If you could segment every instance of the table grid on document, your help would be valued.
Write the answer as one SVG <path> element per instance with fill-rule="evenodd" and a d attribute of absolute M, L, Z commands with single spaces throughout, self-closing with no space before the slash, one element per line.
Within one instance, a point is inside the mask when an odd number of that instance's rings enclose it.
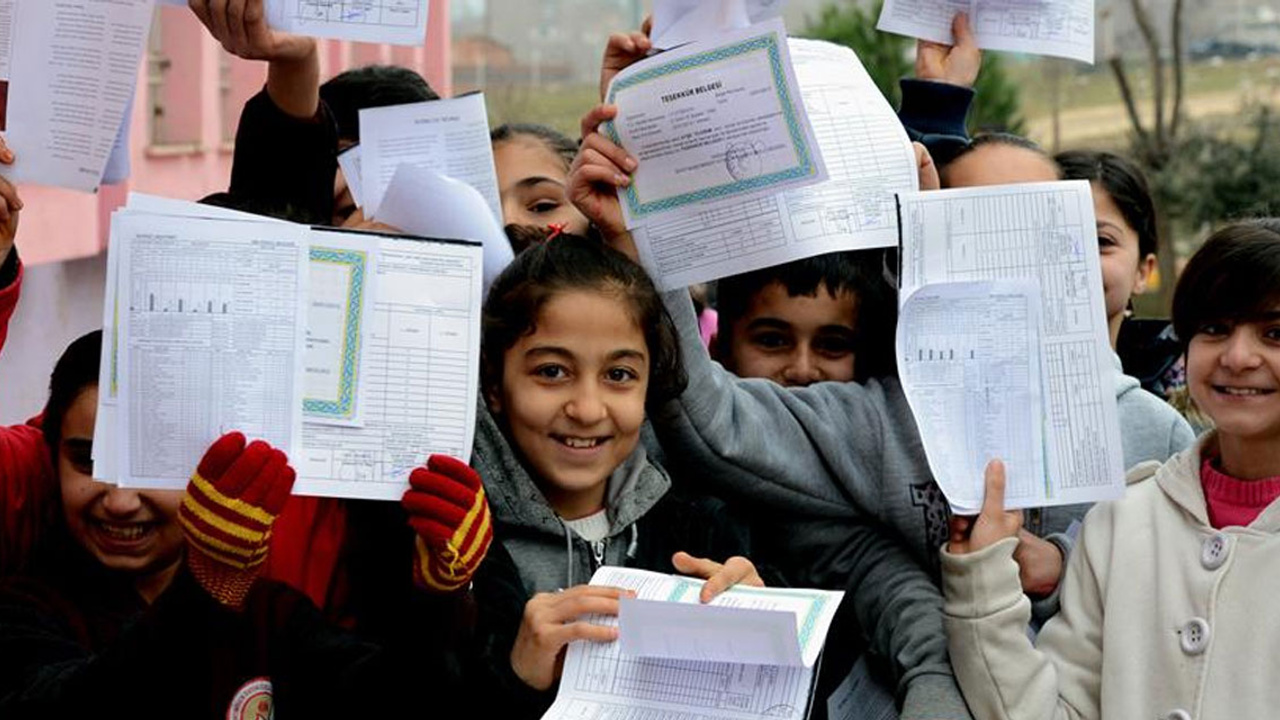
<path fill-rule="evenodd" d="M 176 404 L 131 402 L 131 447 L 154 449 L 161 444 L 186 451 L 130 453 L 130 473 L 137 477 L 182 477 L 191 469 L 161 464 L 165 458 L 177 461 L 208 444 L 209 438 L 231 426 L 281 445 L 287 444 L 290 421 L 286 407 L 269 401 L 253 402 L 269 389 L 284 390 L 293 383 L 294 336 L 289 330 L 293 323 L 278 321 L 293 312 L 297 248 L 257 245 L 249 252 L 242 243 L 209 242 L 180 255 L 164 247 L 167 239 L 139 237 L 132 242 L 132 283 L 129 300 L 133 358 L 130 364 L 132 392 L 182 398 Z M 266 273 L 279 281 L 264 285 L 249 280 Z"/>
<path fill-rule="evenodd" d="M 911 178 L 903 174 L 901 158 L 887 158 L 884 153 L 897 151 L 902 141 L 893 126 L 868 122 L 856 92 L 842 88 L 813 87 L 804 91 L 804 100 L 829 176 L 829 181 L 787 192 L 784 197 L 790 214 L 793 234 L 798 242 L 889 227 L 896 222 L 896 208 L 891 189 L 911 189 Z M 856 134 L 847 131 L 850 126 L 860 127 Z"/>
<path fill-rule="evenodd" d="M 418 24 L 419 0 L 298 0 L 296 18 L 301 21 L 317 21 L 375 25 L 412 27 Z"/>
<path fill-rule="evenodd" d="M 774 197 L 763 197 L 757 199 L 731 203 L 711 209 L 699 211 L 690 216 L 650 225 L 648 234 L 657 265 L 663 274 L 677 273 L 720 264 L 726 261 L 782 247 L 785 243 L 777 201 Z"/>
<path fill-rule="evenodd" d="M 467 412 L 474 399 L 467 390 L 472 366 L 467 351 L 449 347 L 467 347 L 465 340 L 472 333 L 465 309 L 437 308 L 402 303 L 380 302 L 375 305 L 367 344 L 363 383 L 364 427 L 358 429 L 308 424 L 304 429 L 307 452 L 305 476 L 310 479 L 399 483 L 431 453 L 463 456 Z M 380 281 L 394 271 L 411 275 L 425 288 L 442 278 L 433 274 L 449 272 L 438 265 L 424 274 L 411 256 L 408 260 L 384 251 L 379 269 Z M 474 270 L 469 261 L 460 260 L 450 279 L 468 284 Z"/>
<path fill-rule="evenodd" d="M 950 266 L 963 268 L 950 274 L 949 280 L 993 279 L 1025 276 L 1038 269 L 1041 288 L 1046 354 L 1042 371 L 1048 396 L 1045 406 L 1049 417 L 1046 439 L 1054 445 L 1058 483 L 1067 488 L 1108 483 L 1106 441 L 1098 435 L 1106 430 L 1099 391 L 1100 373 L 1093 338 L 1081 334 L 1088 328 L 1086 314 L 1092 312 L 1084 253 L 1096 251 L 1093 247 L 1078 247 L 1075 238 L 1092 237 L 1092 228 L 1087 234 L 1065 204 L 1061 192 L 1046 192 L 1013 196 L 967 199 L 948 206 Z M 968 226 L 996 228 L 983 232 L 958 229 Z"/>
<path fill-rule="evenodd" d="M 616 648 L 611 651 L 593 653 L 583 665 L 582 673 L 575 681 L 575 690 L 643 700 L 662 701 L 715 709 L 726 709 L 755 714 L 763 714 L 770 709 L 785 706 L 809 675 L 802 668 L 742 665 L 727 663 L 635 658 L 625 657 Z"/>

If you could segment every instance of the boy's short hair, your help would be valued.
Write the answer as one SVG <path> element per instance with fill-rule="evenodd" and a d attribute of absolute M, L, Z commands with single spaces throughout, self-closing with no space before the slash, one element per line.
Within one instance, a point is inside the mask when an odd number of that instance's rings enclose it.
<path fill-rule="evenodd" d="M 320 86 L 319 93 L 321 98 L 329 108 L 338 128 L 338 137 L 343 140 L 359 142 L 359 113 L 361 109 L 399 105 L 440 99 L 440 97 L 420 74 L 408 68 L 398 66 L 370 65 L 341 72 Z"/>
<path fill-rule="evenodd" d="M 716 282 L 715 292 L 718 321 L 716 348 L 720 358 L 731 355 L 733 325 L 746 315 L 755 296 L 774 283 L 782 284 L 790 297 L 816 296 L 822 288 L 834 297 L 846 291 L 857 297 L 855 337 L 855 381 L 897 374 L 893 344 L 897 317 L 896 291 L 883 277 L 883 250 L 865 250 L 839 252 L 816 256 L 721 279 Z"/>
<path fill-rule="evenodd" d="M 1213 233 L 1187 263 L 1176 285 L 1172 305 L 1174 331 L 1184 348 L 1205 323 L 1224 321 L 1248 321 L 1258 319 L 1275 310 L 1280 303 L 1280 219 L 1267 218 L 1233 223 Z"/>

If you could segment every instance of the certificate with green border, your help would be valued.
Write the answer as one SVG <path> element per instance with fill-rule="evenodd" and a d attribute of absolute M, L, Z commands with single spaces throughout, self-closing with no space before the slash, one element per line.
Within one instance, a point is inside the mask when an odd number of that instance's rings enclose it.
<path fill-rule="evenodd" d="M 359 420 L 359 379 L 371 254 L 364 250 L 313 246 L 310 250 L 311 278 L 307 362 L 307 393 L 303 402 L 304 418 L 309 422 L 333 422 L 341 424 L 357 424 Z"/>
<path fill-rule="evenodd" d="M 618 74 L 609 88 L 607 102 L 619 105 L 619 117 L 601 127 L 607 136 L 639 159 L 641 166 L 632 176 L 632 182 L 618 192 L 629 228 L 646 223 L 647 219 L 709 201 L 775 192 L 824 180 L 827 176 L 791 68 L 784 25 L 776 20 L 724 35 L 716 45 L 705 42 L 662 53 Z M 665 182 L 645 172 L 645 164 L 660 162 L 678 166 L 681 183 Z M 752 73 L 753 91 L 708 79 L 723 75 L 741 80 L 744 66 L 767 72 L 767 79 Z"/>

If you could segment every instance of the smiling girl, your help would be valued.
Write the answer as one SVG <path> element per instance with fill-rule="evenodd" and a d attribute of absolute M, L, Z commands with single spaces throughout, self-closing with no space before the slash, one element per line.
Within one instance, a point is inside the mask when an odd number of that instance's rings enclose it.
<path fill-rule="evenodd" d="M 566 645 L 573 640 L 611 641 L 617 631 L 581 620 L 587 613 L 616 614 L 623 590 L 585 585 L 600 565 L 617 565 L 707 577 L 703 600 L 736 583 L 761 584 L 753 564 L 739 556 L 746 543 L 724 519 L 718 503 L 676 493 L 666 472 L 649 459 L 640 437 L 647 410 L 678 393 L 684 380 L 674 328 L 651 281 L 637 265 L 597 242 L 567 234 L 528 249 L 497 279 L 483 311 L 482 378 L 485 400 L 478 426 L 473 464 L 484 479 L 496 525 L 494 549 L 476 577 L 475 591 L 485 632 L 486 665 L 506 692 L 487 694 L 501 709 L 536 715 L 549 704 Z"/>
<path fill-rule="evenodd" d="M 1280 219 L 1233 224 L 1215 233 L 1187 264 L 1174 295 L 1173 316 L 1176 332 L 1186 345 L 1189 391 L 1217 428 L 1160 467 L 1150 462 L 1131 471 L 1124 499 L 1098 505 L 1086 520 L 1063 582 L 1061 613 L 1044 627 L 1034 648 L 1023 632 L 1031 609 L 1019 587 L 1015 548 L 1021 513 L 1003 511 L 1003 470 L 996 462 L 987 470 L 987 498 L 980 517 L 954 519 L 943 561 L 950 647 L 957 674 L 975 716 L 1010 718 L 1199 718 L 1270 717 L 1280 702 L 1280 692 L 1272 673 L 1280 640 L 1280 623 L 1263 610 L 1280 595 L 1280 301 Z"/>

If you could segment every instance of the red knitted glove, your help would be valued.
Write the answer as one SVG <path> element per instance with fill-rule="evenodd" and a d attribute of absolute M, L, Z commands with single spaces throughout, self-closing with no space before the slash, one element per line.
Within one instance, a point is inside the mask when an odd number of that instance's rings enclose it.
<path fill-rule="evenodd" d="M 492 525 L 490 512 L 480 477 L 471 467 L 452 457 L 435 454 L 429 458 L 427 466 L 416 468 L 410 475 L 410 488 L 403 496 L 402 505 L 409 514 L 409 522 L 416 532 L 414 573 L 415 579 L 421 586 L 436 592 L 450 592 L 464 586 L 470 581 L 486 554 L 492 539 Z"/>
<path fill-rule="evenodd" d="M 246 446 L 245 437 L 237 431 L 223 436 L 209 448 L 188 485 L 179 510 L 179 519 L 188 543 L 188 567 L 201 586 L 220 603 L 236 609 L 241 607 L 268 554 L 271 526 L 290 494 L 296 475 L 285 454 L 260 440 Z"/>

